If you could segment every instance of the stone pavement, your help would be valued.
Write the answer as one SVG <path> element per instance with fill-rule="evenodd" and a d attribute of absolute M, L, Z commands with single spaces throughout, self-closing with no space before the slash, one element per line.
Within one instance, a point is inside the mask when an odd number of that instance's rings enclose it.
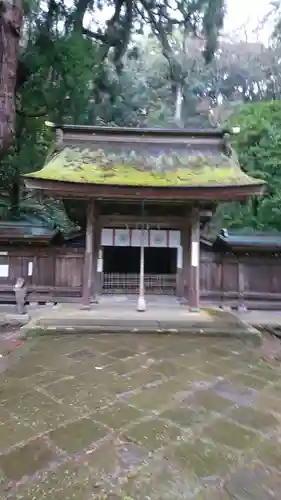
<path fill-rule="evenodd" d="M 251 342 L 239 339 L 189 338 L 177 335 L 107 334 L 82 336 L 74 335 L 39 337 L 25 342 L 24 355 L 4 373 L 0 375 L 0 498 L 31 500 L 88 500 L 92 499 L 125 500 L 263 500 L 281 499 L 281 375 L 279 363 L 269 364 L 260 359 L 260 351 Z"/>
<path fill-rule="evenodd" d="M 18 327 L 14 328 L 12 327 L 8 328 L 4 328 L 0 326 L 0 373 L 6 370 L 10 363 L 10 355 L 13 355 L 17 350 L 22 348 L 25 342 L 21 339 L 22 335 Z M 0 402 L 1 405 L 1 399 Z"/>
<path fill-rule="evenodd" d="M 281 311 L 268 311 L 264 310 L 262 311 L 258 311 L 252 310 L 254 311 L 249 311 L 242 313 L 237 313 L 237 316 L 244 321 L 250 324 L 257 325 L 280 325 L 281 327 Z"/>

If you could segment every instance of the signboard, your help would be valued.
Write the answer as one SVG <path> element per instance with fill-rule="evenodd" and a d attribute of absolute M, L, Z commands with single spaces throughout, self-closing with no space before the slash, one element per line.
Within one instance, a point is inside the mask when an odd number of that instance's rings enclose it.
<path fill-rule="evenodd" d="M 141 241 L 142 229 L 119 229 L 103 228 L 101 236 L 101 246 L 126 246 L 141 247 Z M 179 230 L 153 229 L 144 229 L 144 247 L 173 248 L 177 248 L 181 246 L 181 234 Z"/>
<path fill-rule="evenodd" d="M 98 273 L 102 273 L 103 271 L 103 258 L 98 258 L 97 261 L 97 271 Z"/>
<path fill-rule="evenodd" d="M 150 230 L 149 235 L 149 246 L 152 247 L 160 247 L 164 248 L 168 246 L 167 243 L 167 241 L 168 231 L 164 230 Z"/>
<path fill-rule="evenodd" d="M 102 228 L 101 239 L 101 245 L 104 246 L 113 246 L 113 229 L 108 228 L 104 228 L 103 230 Z"/>
<path fill-rule="evenodd" d="M 28 276 L 32 276 L 33 272 L 33 262 L 31 261 L 29 262 L 28 263 Z"/>
<path fill-rule="evenodd" d="M 191 263 L 192 267 L 198 267 L 199 263 L 199 246 L 198 242 L 192 242 L 191 253 Z"/>
<path fill-rule="evenodd" d="M 128 229 L 115 229 L 114 232 L 114 246 L 130 246 L 130 230 Z"/>
<path fill-rule="evenodd" d="M 142 230 L 136 229 L 137 230 L 132 230 L 131 242 L 131 246 L 136 247 L 140 247 L 141 245 L 142 234 Z M 148 230 L 145 230 L 143 231 L 144 235 L 144 241 L 143 245 L 144 247 L 148 247 Z"/>
<path fill-rule="evenodd" d="M 182 269 L 183 267 L 183 249 L 180 245 L 177 249 L 177 269 Z"/>
<path fill-rule="evenodd" d="M 9 265 L 7 264 L 3 264 L 1 265 L 0 266 L 0 277 L 8 278 L 9 276 Z"/>
<path fill-rule="evenodd" d="M 103 250 L 101 249 L 99 249 L 97 263 L 97 272 L 99 273 L 103 272 Z"/>
<path fill-rule="evenodd" d="M 171 248 L 177 248 L 181 246 L 181 232 L 178 230 L 169 230 L 168 233 L 168 246 Z"/>

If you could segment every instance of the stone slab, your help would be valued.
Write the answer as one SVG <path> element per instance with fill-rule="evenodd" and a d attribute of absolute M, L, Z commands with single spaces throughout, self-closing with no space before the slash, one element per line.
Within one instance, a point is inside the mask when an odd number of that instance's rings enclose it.
<path fill-rule="evenodd" d="M 26 334 L 43 332 L 52 333 L 56 332 L 65 333 L 100 333 L 104 332 L 117 333 L 137 333 L 182 334 L 210 336 L 247 336 L 259 343 L 260 337 L 259 331 L 251 328 L 244 322 L 231 313 L 209 308 L 199 312 L 193 313 L 180 305 L 169 307 L 157 305 L 142 313 L 137 312 L 131 304 L 123 304 L 116 307 L 108 304 L 94 306 L 89 310 L 82 310 L 76 306 L 70 307 L 61 307 L 55 310 L 51 308 L 42 308 L 34 313 L 30 322 L 22 328 L 22 333 Z"/>

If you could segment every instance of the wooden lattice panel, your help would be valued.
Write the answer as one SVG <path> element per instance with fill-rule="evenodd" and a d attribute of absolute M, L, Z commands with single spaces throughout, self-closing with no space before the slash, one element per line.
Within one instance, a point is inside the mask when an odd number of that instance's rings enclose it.
<path fill-rule="evenodd" d="M 116 293 L 126 294 L 133 293 L 137 293 L 139 289 L 139 274 L 103 273 L 103 293 L 111 294 Z M 164 275 L 163 274 L 159 275 L 145 274 L 144 279 L 145 289 L 148 294 L 168 294 L 170 295 L 175 294 L 176 288 L 176 275 L 172 274 Z"/>

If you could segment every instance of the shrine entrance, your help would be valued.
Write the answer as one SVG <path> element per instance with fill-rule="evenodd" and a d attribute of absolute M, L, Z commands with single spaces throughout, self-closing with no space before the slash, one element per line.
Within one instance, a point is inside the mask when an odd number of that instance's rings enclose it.
<path fill-rule="evenodd" d="M 139 289 L 140 265 L 140 246 L 124 246 L 113 244 L 103 246 L 103 293 L 110 294 L 118 293 L 123 294 L 137 294 Z M 144 249 L 144 279 L 146 292 L 149 294 L 165 294 L 174 295 L 176 290 L 176 280 L 178 251 L 177 247 L 161 246 L 156 247 L 147 245 Z M 148 238 L 149 243 L 151 238 Z"/>
<path fill-rule="evenodd" d="M 103 253 L 103 273 L 124 273 L 128 274 L 135 273 L 139 274 L 140 262 L 140 247 L 113 247 L 105 247 Z M 145 264 L 145 274 L 176 274 L 177 256 L 177 250 L 174 248 L 144 248 Z"/>
<path fill-rule="evenodd" d="M 114 273 L 125 274 L 135 274 L 139 273 L 140 263 L 140 248 L 138 247 L 105 246 L 103 250 L 103 272 L 106 274 Z"/>

